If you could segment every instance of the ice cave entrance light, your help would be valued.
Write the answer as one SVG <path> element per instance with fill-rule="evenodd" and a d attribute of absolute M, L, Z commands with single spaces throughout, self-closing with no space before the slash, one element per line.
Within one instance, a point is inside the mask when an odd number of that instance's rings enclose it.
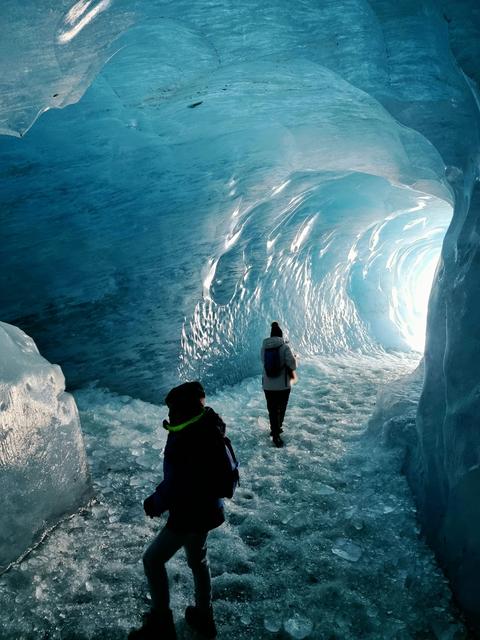
<path fill-rule="evenodd" d="M 414 351 L 423 352 L 425 340 L 426 324 L 429 298 L 435 272 L 440 254 L 440 247 L 418 253 L 410 267 L 408 275 L 403 281 L 402 286 L 393 288 L 390 315 L 391 319 L 397 324 L 406 343 Z"/>

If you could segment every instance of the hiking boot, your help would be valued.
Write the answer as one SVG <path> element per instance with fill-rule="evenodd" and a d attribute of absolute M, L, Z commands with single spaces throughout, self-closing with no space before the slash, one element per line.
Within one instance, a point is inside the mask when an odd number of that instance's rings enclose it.
<path fill-rule="evenodd" d="M 217 634 L 217 631 L 213 616 L 213 610 L 211 606 L 206 612 L 194 606 L 188 606 L 185 611 L 185 618 L 187 623 L 200 634 L 206 638 L 211 639 L 215 638 Z"/>
<path fill-rule="evenodd" d="M 273 444 L 278 448 L 280 448 L 284 446 L 284 443 L 280 436 L 280 435 L 277 434 L 273 436 Z"/>
<path fill-rule="evenodd" d="M 153 611 L 144 614 L 142 627 L 131 631 L 128 636 L 128 640 L 177 640 L 177 637 L 172 613 L 169 608 L 167 611 L 161 614 Z"/>

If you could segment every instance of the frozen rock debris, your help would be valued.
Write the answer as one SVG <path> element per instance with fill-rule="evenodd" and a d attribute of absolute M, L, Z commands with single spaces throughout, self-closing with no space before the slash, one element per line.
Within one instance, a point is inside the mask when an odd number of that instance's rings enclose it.
<path fill-rule="evenodd" d="M 12 562 L 23 555 L 42 535 L 62 517 L 73 512 L 89 495 L 90 487 L 85 453 L 77 408 L 72 396 L 65 392 L 65 381 L 60 367 L 51 364 L 40 355 L 34 341 L 16 327 L 0 322 L 0 349 L 2 356 L 0 363 L 0 482 L 3 506 L 0 510 L 0 573 Z"/>

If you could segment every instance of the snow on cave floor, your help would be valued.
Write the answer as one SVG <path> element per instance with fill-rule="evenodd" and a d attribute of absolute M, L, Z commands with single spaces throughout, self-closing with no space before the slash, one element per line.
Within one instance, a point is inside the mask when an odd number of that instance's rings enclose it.
<path fill-rule="evenodd" d="M 379 386 L 413 369 L 417 362 L 409 356 L 381 358 L 352 357 L 322 359 L 301 364 L 299 384 L 293 390 L 285 424 L 285 449 L 273 449 L 269 441 L 266 410 L 258 379 L 249 379 L 206 399 L 224 418 L 241 463 L 242 483 L 232 502 L 227 502 L 227 524 L 211 534 L 209 546 L 219 639 L 313 638 L 318 639 L 376 638 L 387 639 L 465 638 L 466 634 L 456 615 L 447 584 L 418 533 L 413 502 L 404 477 L 400 473 L 400 454 L 377 447 L 374 439 L 363 436 L 365 424 L 372 411 Z M 26 560 L 0 577 L 1 640 L 92 639 L 121 639 L 139 621 L 149 602 L 141 562 L 142 550 L 165 520 L 148 521 L 143 515 L 142 501 L 161 479 L 161 454 L 167 434 L 160 426 L 166 409 L 94 388 L 75 393 L 81 413 L 97 500 L 87 510 L 62 523 Z M 194 638 L 181 618 L 192 593 L 191 577 L 182 551 L 169 564 L 173 608 L 180 639 Z"/>

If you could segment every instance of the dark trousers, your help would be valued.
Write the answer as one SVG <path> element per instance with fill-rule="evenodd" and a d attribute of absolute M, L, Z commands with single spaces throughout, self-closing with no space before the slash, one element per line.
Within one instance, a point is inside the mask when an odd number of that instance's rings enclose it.
<path fill-rule="evenodd" d="M 207 540 L 208 532 L 200 533 L 188 533 L 184 534 L 176 533 L 165 527 L 153 541 L 147 549 L 143 557 L 144 568 L 148 581 L 152 602 L 152 608 L 160 614 L 169 608 L 170 604 L 168 579 L 165 564 L 181 547 L 185 548 L 187 562 L 193 574 L 195 590 L 195 604 L 199 609 L 208 610 L 211 605 L 211 582 L 209 566 L 207 556 Z"/>
<path fill-rule="evenodd" d="M 270 425 L 272 435 L 279 435 L 283 422 L 290 394 L 290 389 L 285 389 L 283 390 L 264 390 L 269 415 Z"/>

